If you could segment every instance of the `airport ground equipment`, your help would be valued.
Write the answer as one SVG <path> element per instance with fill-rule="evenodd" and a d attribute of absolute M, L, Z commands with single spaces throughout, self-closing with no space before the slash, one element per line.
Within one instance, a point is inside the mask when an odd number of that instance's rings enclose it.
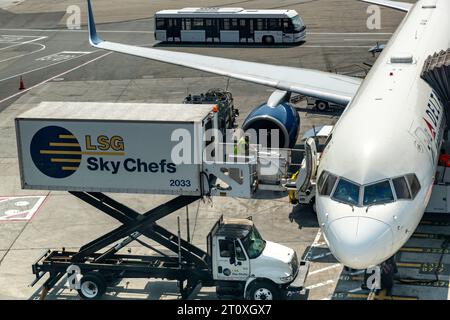
<path fill-rule="evenodd" d="M 222 89 L 216 88 L 214 89 L 209 89 L 206 93 L 202 93 L 198 95 L 194 95 L 190 94 L 184 99 L 183 103 L 188 104 L 214 104 L 218 106 L 218 122 L 219 128 L 224 135 L 226 129 L 232 129 L 237 128 L 236 119 L 239 115 L 239 110 L 235 108 L 234 104 L 234 100 L 231 92 Z"/>
<path fill-rule="evenodd" d="M 84 299 L 100 298 L 108 286 L 123 278 L 157 278 L 177 280 L 184 299 L 199 285 L 215 286 L 219 296 L 231 294 L 251 299 L 280 299 L 289 291 L 301 291 L 308 269 L 307 262 L 299 262 L 293 249 L 262 239 L 252 221 L 247 219 L 219 220 L 207 236 L 207 252 L 182 239 L 180 233 L 175 234 L 159 225 L 157 221 L 206 196 L 230 196 L 253 199 L 259 190 L 281 190 L 291 161 L 292 150 L 277 150 L 263 149 L 256 145 L 249 145 L 243 154 L 234 152 L 233 145 L 221 144 L 207 134 L 208 129 L 218 129 L 217 105 L 172 105 L 128 103 L 114 103 L 44 102 L 16 118 L 16 130 L 22 187 L 26 189 L 59 190 L 68 192 L 120 222 L 119 227 L 81 247 L 77 252 L 64 250 L 48 251 L 32 266 L 36 276 L 35 285 L 45 274 L 50 274 L 44 285 L 44 296 L 64 275 L 68 275 L 69 281 Z M 141 214 L 107 196 L 106 193 L 168 194 L 177 196 L 168 202 Z M 145 255 L 122 254 L 118 252 L 134 241 L 151 250 L 153 254 Z M 168 254 L 141 240 L 144 236 L 173 253 Z M 202 152 L 209 148 L 214 152 Z M 221 153 L 221 149 L 233 151 Z"/>
<path fill-rule="evenodd" d="M 48 273 L 49 275 L 43 286 L 45 295 L 63 276 L 68 276 L 69 282 L 83 299 L 99 299 L 105 292 L 107 287 L 115 284 L 123 278 L 158 278 L 178 281 L 181 296 L 186 300 L 197 286 L 215 286 L 218 296 L 228 296 L 253 300 L 268 299 L 283 299 L 291 292 L 302 291 L 309 266 L 306 262 L 299 262 L 294 250 L 272 242 L 263 240 L 251 219 L 238 219 L 224 220 L 222 216 L 213 227 L 207 237 L 207 252 L 180 238 L 180 232 L 176 235 L 157 224 L 158 220 L 199 199 L 195 196 L 181 196 L 143 214 L 137 212 L 101 193 L 70 192 L 75 196 L 121 222 L 121 226 L 83 246 L 78 252 L 62 250 L 48 251 L 33 264 L 32 269 L 36 277 L 33 285 Z M 145 255 L 119 254 L 119 251 L 135 240 L 149 249 L 151 254 Z M 172 255 L 166 254 L 138 238 L 144 236 L 172 252 Z"/>
<path fill-rule="evenodd" d="M 312 98 L 313 97 L 307 97 L 307 105 L 314 108 L 319 111 L 324 112 L 336 109 L 341 109 L 341 110 L 345 108 L 345 106 L 340 105 L 326 101 Z"/>

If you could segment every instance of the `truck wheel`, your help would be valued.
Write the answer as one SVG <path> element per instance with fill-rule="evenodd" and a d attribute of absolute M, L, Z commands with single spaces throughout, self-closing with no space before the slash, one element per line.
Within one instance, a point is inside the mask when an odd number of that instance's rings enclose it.
<path fill-rule="evenodd" d="M 319 111 L 323 112 L 328 110 L 329 108 L 329 104 L 326 102 L 324 101 L 320 101 L 320 100 L 316 102 L 316 107 Z"/>
<path fill-rule="evenodd" d="M 100 298 L 106 291 L 107 284 L 103 276 L 98 272 L 91 272 L 82 277 L 80 285 L 80 289 L 77 290 L 81 298 L 87 300 L 96 300 Z"/>
<path fill-rule="evenodd" d="M 249 286 L 248 290 L 247 299 L 250 300 L 279 300 L 280 298 L 280 291 L 278 287 L 272 283 L 268 281 L 255 281 Z"/>
<path fill-rule="evenodd" d="M 264 36 L 263 39 L 263 43 L 267 45 L 271 45 L 274 44 L 274 37 L 272 36 Z"/>

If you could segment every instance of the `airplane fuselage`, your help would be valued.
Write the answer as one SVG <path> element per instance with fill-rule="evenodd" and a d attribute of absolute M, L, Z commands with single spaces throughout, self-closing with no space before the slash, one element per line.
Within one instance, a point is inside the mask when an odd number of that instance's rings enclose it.
<path fill-rule="evenodd" d="M 363 269 L 379 264 L 391 257 L 404 245 L 419 224 L 431 195 L 435 173 L 446 123 L 443 105 L 431 88 L 420 76 L 425 61 L 428 56 L 448 48 L 450 44 L 450 20 L 448 16 L 450 9 L 450 0 L 421 0 L 409 12 L 367 76 L 356 95 L 335 126 L 331 139 L 322 155 L 318 176 L 332 174 L 336 179 L 331 192 L 318 190 L 316 201 L 319 222 L 331 251 L 344 265 L 358 269 Z M 417 179 L 420 185 L 417 191 Z"/>

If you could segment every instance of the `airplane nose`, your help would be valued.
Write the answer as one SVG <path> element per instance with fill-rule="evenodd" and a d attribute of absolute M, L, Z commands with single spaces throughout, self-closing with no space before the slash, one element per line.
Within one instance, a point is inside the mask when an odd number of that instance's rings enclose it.
<path fill-rule="evenodd" d="M 346 266 L 356 269 L 365 269 L 380 264 L 390 257 L 391 250 L 393 243 L 393 236 L 392 231 L 389 225 L 385 223 L 375 219 L 367 217 L 347 217 L 333 220 L 327 229 L 325 233 L 332 253 L 338 260 Z"/>

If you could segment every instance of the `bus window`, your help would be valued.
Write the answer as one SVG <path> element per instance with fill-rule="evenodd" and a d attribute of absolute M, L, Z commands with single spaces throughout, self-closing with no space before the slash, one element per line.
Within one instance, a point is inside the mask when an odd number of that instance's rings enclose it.
<path fill-rule="evenodd" d="M 163 18 L 158 18 L 156 21 L 156 29 L 159 30 L 164 30 L 165 28 L 165 22 Z"/>
<path fill-rule="evenodd" d="M 280 30 L 281 24 L 281 20 L 279 19 L 268 19 L 268 30 Z"/>
<path fill-rule="evenodd" d="M 192 29 L 203 29 L 204 24 L 204 20 L 202 19 L 194 18 L 192 24 Z"/>
<path fill-rule="evenodd" d="M 256 30 L 262 31 L 263 29 L 264 31 L 264 26 L 263 19 L 257 19 L 257 25 Z"/>
<path fill-rule="evenodd" d="M 185 19 L 184 20 L 184 24 L 183 22 L 184 30 L 191 30 L 191 19 L 189 18 Z"/>
<path fill-rule="evenodd" d="M 240 27 L 245 27 L 246 25 L 246 19 L 240 19 L 239 23 Z"/>
<path fill-rule="evenodd" d="M 230 30 L 230 19 L 227 18 L 223 20 L 223 30 Z"/>
<path fill-rule="evenodd" d="M 231 22 L 232 29 L 234 30 L 238 29 L 238 24 L 237 19 L 232 19 Z"/>
<path fill-rule="evenodd" d="M 205 22 L 205 26 L 209 27 L 212 26 L 212 20 L 210 19 L 206 19 Z"/>

